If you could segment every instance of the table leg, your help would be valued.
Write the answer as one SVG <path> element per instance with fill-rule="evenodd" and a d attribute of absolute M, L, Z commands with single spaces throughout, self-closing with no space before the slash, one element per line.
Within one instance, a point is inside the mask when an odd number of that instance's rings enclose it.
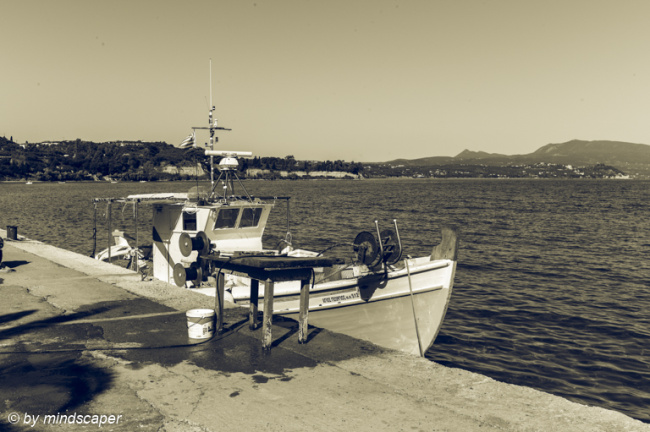
<path fill-rule="evenodd" d="M 215 298 L 217 314 L 216 331 L 217 335 L 221 334 L 223 330 L 223 314 L 224 306 L 225 284 L 225 275 L 221 272 L 217 274 L 216 283 L 216 293 Z"/>
<path fill-rule="evenodd" d="M 273 306 L 274 286 L 274 282 L 268 278 L 265 283 L 264 303 L 263 320 L 263 350 L 270 350 L 272 342 L 272 328 Z"/>
<path fill-rule="evenodd" d="M 298 340 L 301 344 L 306 342 L 308 333 L 308 320 L 309 298 L 310 280 L 301 280 L 300 301 L 299 319 L 299 323 Z"/>
<path fill-rule="evenodd" d="M 259 303 L 259 280 L 255 279 L 251 279 L 250 288 L 250 297 L 249 320 L 249 330 L 255 330 L 257 327 L 258 301 Z"/>

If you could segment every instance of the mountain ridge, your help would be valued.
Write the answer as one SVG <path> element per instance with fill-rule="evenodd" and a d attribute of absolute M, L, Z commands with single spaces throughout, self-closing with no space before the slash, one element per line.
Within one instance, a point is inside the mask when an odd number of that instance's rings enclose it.
<path fill-rule="evenodd" d="M 447 164 L 477 164 L 491 166 L 522 164 L 549 163 L 580 166 L 603 164 L 610 165 L 630 174 L 637 174 L 650 175 L 650 145 L 619 141 L 603 140 L 590 141 L 574 139 L 563 143 L 552 143 L 544 145 L 535 151 L 527 154 L 509 155 L 479 151 L 464 150 L 457 155 L 452 157 L 437 156 L 414 159 L 399 159 L 385 163 L 409 166 L 429 166 Z"/>

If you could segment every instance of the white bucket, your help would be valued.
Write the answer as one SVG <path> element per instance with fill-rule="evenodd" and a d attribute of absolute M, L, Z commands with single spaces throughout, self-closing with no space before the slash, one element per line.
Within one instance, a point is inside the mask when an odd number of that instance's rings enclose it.
<path fill-rule="evenodd" d="M 188 337 L 194 339 L 208 339 L 213 336 L 214 332 L 215 311 L 212 309 L 193 309 L 186 312 L 188 331 Z"/>

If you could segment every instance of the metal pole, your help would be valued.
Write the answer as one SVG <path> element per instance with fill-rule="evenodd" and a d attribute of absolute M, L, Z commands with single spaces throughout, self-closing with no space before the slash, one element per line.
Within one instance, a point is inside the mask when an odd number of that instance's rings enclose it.
<path fill-rule="evenodd" d="M 287 233 L 291 232 L 290 231 L 290 199 L 288 199 L 286 200 L 287 204 Z"/>
<path fill-rule="evenodd" d="M 419 330 L 416 313 L 414 303 L 414 298 L 410 270 L 408 260 L 406 258 L 405 263 L 407 271 L 409 287 L 413 314 L 414 321 L 419 350 L 421 357 L 424 357 L 424 355 L 421 344 Z"/>
<path fill-rule="evenodd" d="M 401 255 L 402 247 L 401 240 L 397 224 L 397 220 L 395 219 L 393 219 L 394 226 L 395 228 L 395 232 L 397 236 L 399 250 Z"/>
<path fill-rule="evenodd" d="M 380 253 L 381 261 L 384 262 L 384 247 L 379 228 L 378 221 L 379 220 L 375 220 L 374 222 L 376 226 L 376 229 L 379 247 L 380 249 Z"/>
<path fill-rule="evenodd" d="M 135 250 L 135 268 L 136 272 L 139 271 L 139 248 L 138 243 L 139 245 L 138 226 L 138 201 L 136 200 L 134 204 L 134 208 L 135 230 L 135 235 L 136 239 Z"/>
<path fill-rule="evenodd" d="M 97 240 L 97 203 L 96 200 L 93 204 L 94 208 L 93 219 L 93 250 L 91 256 L 92 257 L 94 258 L 96 254 Z"/>
<path fill-rule="evenodd" d="M 108 226 L 108 262 L 111 263 L 111 242 L 112 220 L 112 202 L 108 200 L 107 212 L 108 222 L 107 226 Z"/>
<path fill-rule="evenodd" d="M 214 157 L 212 156 L 210 156 L 210 172 L 211 186 L 214 191 L 215 182 L 214 184 L 214 173 L 213 169 Z M 212 141 L 212 138 L 209 139 Z"/>
<path fill-rule="evenodd" d="M 210 82 L 209 84 L 210 100 L 209 122 L 210 146 L 210 150 L 214 150 L 213 139 L 214 134 L 213 125 L 213 113 L 214 107 L 212 103 L 212 79 L 211 68 L 212 62 L 210 58 L 209 78 Z M 210 173 L 211 185 L 214 190 L 214 179 L 213 170 L 214 158 L 211 154 L 210 159 Z"/>

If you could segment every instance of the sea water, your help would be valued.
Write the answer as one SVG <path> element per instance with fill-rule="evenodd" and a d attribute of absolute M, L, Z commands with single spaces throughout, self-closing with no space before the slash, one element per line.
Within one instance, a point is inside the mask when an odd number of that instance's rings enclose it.
<path fill-rule="evenodd" d="M 292 196 L 289 202 L 278 200 L 264 238 L 265 247 L 275 248 L 290 230 L 294 247 L 328 252 L 345 258 L 352 258 L 351 242 L 360 231 L 375 232 L 375 219 L 382 229 L 391 227 L 396 219 L 406 255 L 429 255 L 443 225 L 454 225 L 460 229 L 459 260 L 451 303 L 439 336 L 426 355 L 432 361 L 477 372 L 505 382 L 536 388 L 581 403 L 609 408 L 650 423 L 650 283 L 650 182 L 629 180 L 470 180 L 390 179 L 358 181 L 247 181 L 243 183 L 250 194 L 261 196 Z M 130 194 L 169 191 L 184 192 L 197 184 L 192 182 L 108 183 L 67 183 L 0 183 L 0 226 L 18 226 L 18 234 L 87 255 L 108 247 L 107 203 L 92 204 L 92 197 L 121 197 Z M 113 205 L 111 209 L 112 227 L 136 237 L 133 205 Z M 142 204 L 139 208 L 138 242 L 143 245 L 151 242 L 151 208 Z"/>

